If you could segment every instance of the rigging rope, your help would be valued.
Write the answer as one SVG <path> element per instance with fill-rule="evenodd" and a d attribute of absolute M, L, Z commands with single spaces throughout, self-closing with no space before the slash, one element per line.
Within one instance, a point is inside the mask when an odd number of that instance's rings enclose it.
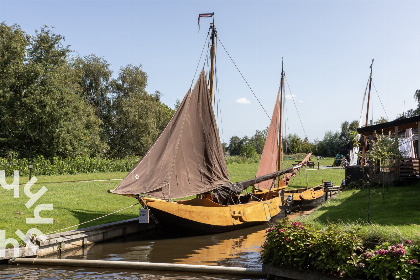
<path fill-rule="evenodd" d="M 377 95 L 383 110 L 384 110 L 385 115 L 388 120 L 388 116 L 383 104 L 378 92 L 376 89 L 376 87 L 374 83 L 372 82 L 373 85 L 376 93 Z"/>
<path fill-rule="evenodd" d="M 219 41 L 226 53 L 230 59 L 241 76 L 252 93 L 256 99 L 267 116 L 270 120 L 270 116 L 269 115 L 260 101 L 253 90 L 250 86 L 246 79 L 245 78 L 242 73 L 239 69 L 237 65 L 234 61 L 229 53 L 226 49 L 222 42 L 220 40 L 218 35 L 217 37 L 216 36 L 218 42 Z"/>
<path fill-rule="evenodd" d="M 122 209 L 115 211 L 111 213 L 109 213 L 100 217 L 95 218 L 91 220 L 84 222 L 71 226 L 55 231 L 45 234 L 46 235 L 50 235 L 56 233 L 63 232 L 63 231 L 71 228 L 76 227 L 80 225 L 86 224 L 96 220 L 102 219 L 103 218 L 109 216 L 127 209 L 132 207 L 140 203 L 138 202 Z"/>
<path fill-rule="evenodd" d="M 210 32 L 209 32 L 206 38 L 202 51 L 200 56 L 199 61 L 196 68 L 192 81 L 191 86 L 190 84 L 190 88 L 191 90 L 195 79 L 195 77 L 196 75 L 201 61 L 202 55 L 203 55 L 206 44 L 209 38 Z"/>
<path fill-rule="evenodd" d="M 286 75 L 283 77 L 285 77 L 286 83 L 288 87 L 290 94 L 291 97 L 295 107 L 300 123 L 306 139 L 307 138 L 309 137 L 307 135 L 301 119 L 295 100 L 291 91 L 290 88 Z"/>

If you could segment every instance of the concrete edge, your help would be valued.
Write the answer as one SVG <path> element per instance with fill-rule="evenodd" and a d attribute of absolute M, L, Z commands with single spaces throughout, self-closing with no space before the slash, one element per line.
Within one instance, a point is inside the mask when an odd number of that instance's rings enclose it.
<path fill-rule="evenodd" d="M 44 239 L 38 237 L 33 241 L 35 246 L 29 247 L 30 246 L 15 248 L 9 248 L 5 250 L 4 257 L 0 257 L 0 260 L 9 259 L 20 257 L 24 257 L 47 256 L 55 254 L 60 255 L 62 252 L 82 247 L 86 247 L 92 244 L 121 237 L 133 235 L 142 232 L 146 232 L 155 229 L 156 225 L 154 223 L 144 224 L 140 224 L 138 221 L 138 217 L 126 220 L 120 221 L 83 228 L 54 234 L 46 235 Z"/>
<path fill-rule="evenodd" d="M 254 276 L 265 277 L 266 274 L 260 269 L 236 267 L 211 266 L 201 265 L 174 264 L 166 263 L 131 262 L 129 261 L 107 261 L 99 260 L 67 259 L 50 259 L 28 258 L 18 258 L 9 260 L 9 264 L 14 265 L 37 265 L 60 266 L 92 267 L 111 268 L 121 268 L 143 270 L 174 271 L 180 272 L 201 273 L 224 274 L 235 275 Z"/>

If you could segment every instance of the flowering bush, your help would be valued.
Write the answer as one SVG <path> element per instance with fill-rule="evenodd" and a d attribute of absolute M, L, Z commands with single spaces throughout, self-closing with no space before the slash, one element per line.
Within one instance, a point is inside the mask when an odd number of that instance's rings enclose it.
<path fill-rule="evenodd" d="M 388 243 L 384 243 L 378 246 L 372 251 L 368 251 L 364 253 L 362 261 L 358 264 L 363 265 L 363 270 L 369 278 L 390 279 L 418 279 L 418 259 L 414 258 L 412 251 L 415 251 L 416 247 L 412 247 L 412 241 L 407 240 L 405 245 L 399 243 L 395 246 Z"/>
<path fill-rule="evenodd" d="M 321 271 L 328 274 L 374 279 L 420 279 L 419 266 L 420 248 L 409 240 L 402 244 L 392 245 L 386 242 L 372 250 L 366 250 L 363 246 L 363 241 L 355 229 L 348 231 L 343 231 L 336 225 L 330 225 L 324 230 L 320 231 L 310 225 L 304 225 L 298 222 L 291 222 L 286 218 L 266 230 L 266 238 L 261 255 L 262 263 L 277 266 L 284 266 L 299 269 L 311 269 Z"/>
<path fill-rule="evenodd" d="M 310 253 L 313 242 L 316 238 L 316 230 L 308 225 L 305 226 L 298 222 L 289 222 L 287 218 L 273 227 L 267 229 L 267 238 L 263 246 L 262 258 L 263 262 L 281 266 L 283 265 L 294 268 L 301 269 L 310 267 L 311 259 Z"/>

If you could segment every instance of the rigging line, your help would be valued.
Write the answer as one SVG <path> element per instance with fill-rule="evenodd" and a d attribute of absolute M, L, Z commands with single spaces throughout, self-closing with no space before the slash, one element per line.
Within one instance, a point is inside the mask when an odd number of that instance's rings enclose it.
<path fill-rule="evenodd" d="M 286 75 L 283 77 L 285 77 L 286 83 L 288 87 L 290 94 L 291 97 L 295 107 L 300 123 L 306 139 L 307 138 L 308 138 L 300 116 L 296 103 L 290 88 Z"/>
<path fill-rule="evenodd" d="M 246 79 L 245 78 L 242 73 L 239 69 L 237 65 L 234 61 L 229 53 L 226 49 L 222 42 L 220 40 L 218 36 L 216 36 L 217 39 L 222 46 L 225 51 L 230 59 L 241 76 L 252 93 L 258 102 L 265 113 L 269 119 L 271 119 L 269 115 L 260 101 L 253 90 L 250 86 Z"/>
<path fill-rule="evenodd" d="M 374 85 L 375 92 L 376 92 L 379 99 L 381 105 L 384 111 L 386 117 L 388 120 L 388 116 L 383 104 L 378 92 L 376 89 L 376 87 L 374 83 L 372 81 L 373 87 Z"/>
<path fill-rule="evenodd" d="M 208 33 L 208 34 L 205 41 L 202 51 L 200 55 L 199 61 L 196 68 L 192 81 L 191 86 L 190 84 L 190 89 L 192 88 L 197 72 L 200 64 L 203 53 L 207 42 L 209 38 L 210 33 Z"/>
<path fill-rule="evenodd" d="M 71 228 L 76 227 L 80 225 L 86 224 L 96 220 L 102 219 L 103 218 L 109 216 L 127 209 L 132 207 L 138 204 L 141 204 L 138 202 L 129 206 L 113 212 L 111 213 L 106 214 L 102 216 L 92 219 L 88 221 L 84 222 L 71 226 L 55 231 L 44 234 L 46 235 L 44 236 L 49 235 L 56 233 L 63 232 L 63 231 Z"/>

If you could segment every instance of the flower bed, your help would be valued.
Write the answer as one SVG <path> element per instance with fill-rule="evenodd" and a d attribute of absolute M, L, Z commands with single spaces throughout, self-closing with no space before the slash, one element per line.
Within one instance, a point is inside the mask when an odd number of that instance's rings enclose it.
<path fill-rule="evenodd" d="M 261 255 L 261 259 L 264 264 L 280 267 L 286 267 L 300 270 L 307 269 L 319 271 L 331 275 L 376 279 L 420 279 L 418 260 L 420 256 L 420 249 L 418 245 L 413 245 L 409 239 L 403 244 L 397 244 L 383 243 L 371 249 L 365 247 L 362 237 L 357 233 L 357 229 L 346 231 L 341 230 L 337 225 L 331 224 L 326 229 L 321 231 L 310 225 L 305 225 L 298 222 L 291 222 L 286 218 L 267 230 L 266 238 Z"/>

